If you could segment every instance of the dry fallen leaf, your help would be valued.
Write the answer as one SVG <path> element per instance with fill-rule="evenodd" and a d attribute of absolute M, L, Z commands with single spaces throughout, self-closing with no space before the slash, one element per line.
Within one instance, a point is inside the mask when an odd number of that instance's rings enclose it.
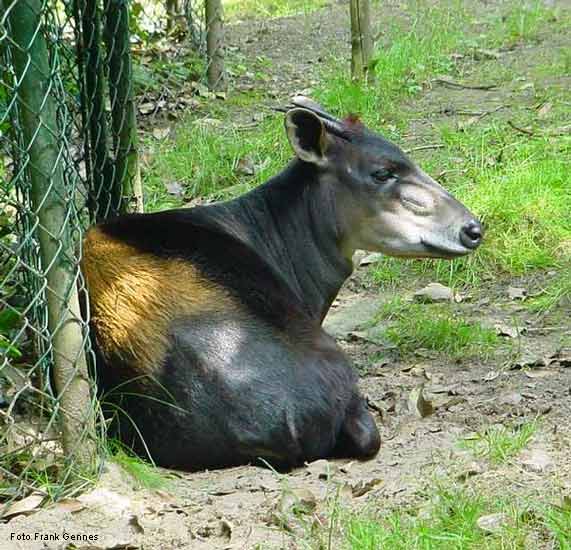
<path fill-rule="evenodd" d="M 416 301 L 426 303 L 444 301 L 454 301 L 454 293 L 452 289 L 439 283 L 431 283 L 422 289 L 414 293 L 414 298 Z"/>
<path fill-rule="evenodd" d="M 352 492 L 352 496 L 356 498 L 362 496 L 371 490 L 376 486 L 382 482 L 382 479 L 378 478 L 373 478 L 366 481 L 365 480 L 361 480 L 351 486 Z"/>
<path fill-rule="evenodd" d="M 410 392 L 408 400 L 408 408 L 410 412 L 421 418 L 426 417 L 430 415 L 434 412 L 434 408 L 431 402 L 425 399 L 423 392 L 424 388 L 422 384 L 421 386 L 415 388 Z"/>
<path fill-rule="evenodd" d="M 155 103 L 150 102 L 146 102 L 139 105 L 138 108 L 139 113 L 143 115 L 147 115 L 150 114 L 154 112 L 156 107 Z"/>
<path fill-rule="evenodd" d="M 552 375 L 553 373 L 552 371 L 544 369 L 536 369 L 532 370 L 525 370 L 524 375 L 525 373 L 525 376 L 531 379 L 540 379 L 548 377 Z"/>
<path fill-rule="evenodd" d="M 484 377 L 483 380 L 488 382 L 491 381 L 495 380 L 501 374 L 499 373 L 501 372 L 492 370 L 493 371 L 489 371 Z"/>
<path fill-rule="evenodd" d="M 165 187 L 168 193 L 173 196 L 180 198 L 180 197 L 184 196 L 185 189 L 184 188 L 179 182 L 175 181 L 173 182 L 167 183 L 166 182 Z"/>
<path fill-rule="evenodd" d="M 500 58 L 500 54 L 498 51 L 482 48 L 477 48 L 474 52 L 474 59 L 479 60 L 491 59 L 496 60 Z"/>
<path fill-rule="evenodd" d="M 34 493 L 20 500 L 14 502 L 7 507 L 2 516 L 4 518 L 12 517 L 23 514 L 28 514 L 32 512 L 38 508 L 41 504 L 45 497 L 42 494 Z"/>
<path fill-rule="evenodd" d="M 170 130 L 171 129 L 167 127 L 165 128 L 155 128 L 152 130 L 152 134 L 155 139 L 162 140 L 169 136 Z"/>
<path fill-rule="evenodd" d="M 251 158 L 246 156 L 239 159 L 236 164 L 235 169 L 236 173 L 240 175 L 251 176 L 255 175 L 255 167 L 254 163 Z"/>
<path fill-rule="evenodd" d="M 76 499 L 70 498 L 66 499 L 63 499 L 57 502 L 54 508 L 67 512 L 74 513 L 78 512 L 86 508 L 86 504 Z"/>
<path fill-rule="evenodd" d="M 550 102 L 546 102 L 541 106 L 537 112 L 538 119 L 539 118 L 544 118 L 548 115 L 554 105 Z"/>

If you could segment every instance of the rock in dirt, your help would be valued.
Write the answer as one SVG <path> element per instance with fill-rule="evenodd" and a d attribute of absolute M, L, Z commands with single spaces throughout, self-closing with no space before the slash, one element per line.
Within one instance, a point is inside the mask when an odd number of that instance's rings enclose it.
<path fill-rule="evenodd" d="M 313 462 L 307 464 L 307 470 L 311 475 L 316 477 L 322 480 L 326 480 L 333 476 L 337 470 L 337 467 L 329 461 L 325 459 L 320 459 Z"/>
<path fill-rule="evenodd" d="M 507 526 L 511 523 L 511 519 L 507 514 L 503 513 L 496 513 L 493 514 L 482 516 L 476 522 L 478 527 L 483 531 L 487 533 L 495 533 L 501 530 Z"/>
<path fill-rule="evenodd" d="M 500 336 L 512 338 L 517 338 L 523 331 L 523 329 L 506 323 L 498 323 L 494 325 L 494 327 L 497 335 Z"/>
<path fill-rule="evenodd" d="M 414 300 L 423 303 L 430 303 L 448 301 L 453 301 L 455 297 L 454 292 L 450 287 L 447 287 L 439 283 L 430 283 L 429 285 L 414 293 Z"/>
<path fill-rule="evenodd" d="M 530 449 L 521 453 L 520 460 L 523 467 L 527 470 L 534 473 L 542 473 L 549 469 L 553 464 L 553 460 L 547 451 L 540 449 Z"/>
<path fill-rule="evenodd" d="M 500 404 L 505 405 L 510 405 L 515 406 L 519 405 L 522 401 L 524 397 L 519 393 L 515 392 L 512 392 L 501 395 L 498 400 Z"/>
<path fill-rule="evenodd" d="M 380 253 L 374 253 L 370 254 L 367 254 L 361 258 L 358 265 L 361 266 L 367 266 L 381 261 L 384 257 L 384 255 Z"/>
<path fill-rule="evenodd" d="M 555 354 L 553 354 L 551 358 L 556 362 L 560 364 L 560 366 L 565 367 L 571 367 L 571 347 L 564 348 L 559 349 Z"/>
<path fill-rule="evenodd" d="M 457 479 L 462 482 L 466 481 L 470 478 L 480 474 L 484 473 L 485 469 L 484 469 L 483 465 L 478 462 L 473 461 L 466 465 L 466 467 L 457 475 Z"/>
<path fill-rule="evenodd" d="M 527 297 L 527 293 L 526 289 L 519 287 L 514 287 L 510 286 L 509 288 L 508 286 L 508 295 L 511 300 L 523 300 Z"/>
<path fill-rule="evenodd" d="M 234 528 L 232 523 L 225 519 L 221 519 L 218 525 L 218 536 L 222 537 L 228 541 L 231 539 Z"/>
<path fill-rule="evenodd" d="M 344 304 L 343 306 L 330 311 L 325 320 L 323 325 L 325 330 L 334 337 L 339 338 L 345 338 L 348 334 L 357 330 L 362 326 L 370 322 L 378 310 L 378 302 L 369 298 L 360 298 Z"/>
<path fill-rule="evenodd" d="M 526 368 L 547 367 L 556 360 L 553 354 L 541 355 L 530 351 L 524 350 L 518 358 L 510 365 L 510 369 L 513 370 L 522 368 Z"/>

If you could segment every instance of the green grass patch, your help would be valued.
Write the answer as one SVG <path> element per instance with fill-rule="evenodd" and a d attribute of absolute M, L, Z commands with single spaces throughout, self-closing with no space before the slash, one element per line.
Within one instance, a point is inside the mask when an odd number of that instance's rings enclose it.
<path fill-rule="evenodd" d="M 367 272 L 367 278 L 381 290 L 395 288 L 402 281 L 403 273 L 406 269 L 406 266 L 410 266 L 411 262 L 407 260 L 385 257 L 371 265 Z"/>
<path fill-rule="evenodd" d="M 547 312 L 563 304 L 571 304 L 571 265 L 564 265 L 561 270 L 560 275 L 551 284 L 547 286 L 541 294 L 531 299 L 526 302 L 527 307 L 532 311 L 540 313 Z"/>
<path fill-rule="evenodd" d="M 488 356 L 499 344 L 499 339 L 494 330 L 483 326 L 476 322 L 464 318 L 452 310 L 449 306 L 426 304 L 417 304 L 407 302 L 401 298 L 396 298 L 382 305 L 375 319 L 375 322 L 387 321 L 387 327 L 384 331 L 385 337 L 403 353 L 410 353 L 421 349 L 425 349 L 443 353 L 455 359 L 459 359 L 467 356 Z"/>
<path fill-rule="evenodd" d="M 494 30 L 498 42 L 503 45 L 509 45 L 523 41 L 529 41 L 537 39 L 548 23 L 553 22 L 555 15 L 555 10 L 548 8 L 541 0 L 537 0 L 530 2 L 517 2 L 510 4 L 499 20 L 497 20 Z"/>
<path fill-rule="evenodd" d="M 467 490 L 447 489 L 440 488 L 420 515 L 419 510 L 395 511 L 385 516 L 373 517 L 354 516 L 349 520 L 346 531 L 346 540 L 351 550 L 375 550 L 383 548 L 398 550 L 424 549 L 429 550 L 443 550 L 477 548 L 522 548 L 526 532 L 516 527 L 518 521 L 517 514 L 513 507 L 501 501 L 494 501 Z M 477 522 L 480 517 L 494 513 L 503 513 L 506 518 L 505 524 L 492 534 L 487 533 L 478 527 Z"/>
<path fill-rule="evenodd" d="M 526 447 L 533 437 L 537 430 L 537 421 L 533 420 L 516 427 L 496 426 L 492 426 L 478 433 L 471 438 L 462 440 L 461 446 L 473 452 L 477 456 L 483 457 L 495 464 L 501 464 L 516 456 Z"/>
<path fill-rule="evenodd" d="M 474 549 L 517 550 L 527 548 L 530 540 L 540 539 L 562 549 L 571 548 L 571 511 L 564 507 L 549 506 L 543 503 L 531 504 L 493 495 L 484 495 L 468 489 L 460 489 L 452 486 L 447 488 L 438 487 L 433 495 L 426 495 L 427 501 L 419 508 L 401 509 L 386 513 L 350 513 L 345 515 L 343 533 L 344 543 L 342 547 L 354 550 L 461 550 Z M 478 519 L 497 513 L 499 518 L 496 530 L 487 531 L 478 526 Z"/>
<path fill-rule="evenodd" d="M 207 196 L 220 199 L 241 194 L 279 172 L 290 158 L 287 141 L 283 133 L 283 121 L 281 116 L 270 115 L 258 128 L 256 133 L 244 132 L 223 126 L 221 119 L 194 120 L 178 127 L 175 140 L 156 144 L 152 163 L 146 175 L 145 188 L 146 209 L 150 211 L 177 206 L 193 198 Z M 254 169 L 254 175 L 245 174 L 241 167 L 245 162 Z M 169 194 L 170 184 L 176 184 L 176 195 Z"/>
<path fill-rule="evenodd" d="M 552 538 L 557 542 L 561 550 L 571 550 L 571 499 L 567 496 L 563 502 L 563 506 L 552 506 L 548 508 L 543 512 L 542 517 L 543 523 L 546 529 L 552 534 Z"/>
<path fill-rule="evenodd" d="M 129 474 L 140 487 L 153 490 L 167 488 L 169 483 L 168 479 L 157 467 L 150 463 L 143 460 L 134 454 L 117 440 L 107 440 L 107 449 L 111 460 L 120 466 L 123 470 Z"/>
<path fill-rule="evenodd" d="M 289 16 L 302 13 L 308 14 L 328 4 L 328 0 L 223 0 L 223 6 L 226 19 L 230 22 L 234 20 L 240 20 L 252 18 L 265 18 Z"/>

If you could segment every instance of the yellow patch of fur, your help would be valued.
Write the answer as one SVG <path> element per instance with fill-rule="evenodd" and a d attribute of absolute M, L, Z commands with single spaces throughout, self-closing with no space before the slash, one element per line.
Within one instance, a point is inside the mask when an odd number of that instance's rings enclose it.
<path fill-rule="evenodd" d="M 105 356 L 117 355 L 137 372 L 149 374 L 161 366 L 168 346 L 168 330 L 172 321 L 183 316 L 219 311 L 228 311 L 237 307 L 234 300 L 224 289 L 201 276 L 191 263 L 178 259 L 166 259 L 142 252 L 124 243 L 108 237 L 96 226 L 87 231 L 83 244 L 83 257 L 81 266 L 89 291 L 91 320 L 95 330 L 98 345 Z"/>

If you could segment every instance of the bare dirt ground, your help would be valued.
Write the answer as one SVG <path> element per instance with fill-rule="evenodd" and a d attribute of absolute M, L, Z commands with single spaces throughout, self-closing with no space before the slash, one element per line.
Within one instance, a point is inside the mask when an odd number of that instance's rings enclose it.
<path fill-rule="evenodd" d="M 376 413 L 383 441 L 381 452 L 371 462 L 319 461 L 284 476 L 263 468 L 247 466 L 212 472 L 173 475 L 166 491 L 137 490 L 128 477 L 110 464 L 96 491 L 27 516 L 20 515 L 0 527 L 0 549 L 140 548 L 147 550 L 179 548 L 205 549 L 304 548 L 302 538 L 316 525 L 327 524 L 329 507 L 336 498 L 345 508 L 392 507 L 418 502 L 421 491 L 449 478 L 485 491 L 547 501 L 571 494 L 571 325 L 569 321 L 571 305 L 564 304 L 544 317 L 530 313 L 519 298 L 510 297 L 509 287 L 523 288 L 529 296 L 539 291 L 554 276 L 553 272 L 515 280 L 491 280 L 477 289 L 468 289 L 468 296 L 456 306 L 464 316 L 490 326 L 499 325 L 514 338 L 514 354 L 491 356 L 485 360 L 464 359 L 457 362 L 422 351 L 404 358 L 369 335 L 367 328 L 378 304 L 391 296 L 380 296 L 366 276 L 367 267 L 360 267 L 341 293 L 326 322 L 362 373 L 361 386 Z M 230 43 L 246 57 L 263 54 L 271 59 L 272 79 L 266 84 L 278 99 L 312 86 L 318 72 L 319 59 L 326 55 L 346 55 L 348 50 L 347 14 L 344 6 L 336 4 L 308 16 L 244 23 L 231 31 Z M 404 145 L 409 147 L 430 142 L 432 122 L 445 117 L 460 121 L 457 111 L 491 110 L 501 104 L 507 107 L 489 116 L 508 117 L 513 110 L 527 108 L 532 100 L 516 79 L 494 91 L 452 90 L 436 85 L 407 107 L 418 113 Z M 463 449 L 458 442 L 493 424 L 516 425 L 538 419 L 538 430 L 525 452 L 497 467 Z M 482 62 L 510 64 L 515 74 L 525 78 L 531 64 L 548 59 L 553 47 L 571 44 L 570 35 L 545 35 L 539 43 L 523 45 L 502 53 L 501 59 Z M 63 532 L 99 535 L 95 542 L 10 541 L 10 533 Z M 411 391 L 421 386 L 434 411 L 421 419 L 410 404 Z M 407 298 L 430 280 L 403 282 L 395 292 Z M 237 86 L 258 86 L 256 78 L 242 77 Z M 570 80 L 541 84 L 570 87 Z M 535 548 L 547 548 L 542 540 L 536 540 Z M 396 1 L 389 9 L 399 11 Z"/>

